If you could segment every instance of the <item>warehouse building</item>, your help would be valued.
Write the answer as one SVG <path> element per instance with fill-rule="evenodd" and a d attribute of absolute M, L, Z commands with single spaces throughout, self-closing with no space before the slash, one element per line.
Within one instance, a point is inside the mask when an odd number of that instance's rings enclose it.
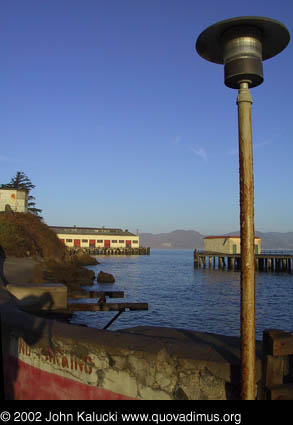
<path fill-rule="evenodd" d="M 67 227 L 49 226 L 55 232 L 60 240 L 69 248 L 106 248 L 104 249 L 113 248 L 139 248 L 139 236 L 132 233 L 127 230 L 123 231 L 122 229 L 114 228 L 95 228 L 79 227 L 75 226 L 71 227 Z"/>

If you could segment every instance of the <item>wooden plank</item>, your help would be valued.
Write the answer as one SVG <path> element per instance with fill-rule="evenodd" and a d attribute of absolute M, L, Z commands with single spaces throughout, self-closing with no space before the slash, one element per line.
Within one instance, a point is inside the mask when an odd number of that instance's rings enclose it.
<path fill-rule="evenodd" d="M 124 298 L 124 292 L 122 291 L 89 291 L 90 298 L 98 298 L 102 297 L 117 298 Z"/>
<path fill-rule="evenodd" d="M 269 398 L 272 400 L 293 400 L 293 384 L 286 384 L 284 385 L 276 386 L 269 389 Z"/>
<path fill-rule="evenodd" d="M 279 330 L 268 329 L 264 331 L 263 338 L 263 344 L 265 352 L 273 356 L 284 356 L 293 354 L 293 334 Z"/>
<path fill-rule="evenodd" d="M 292 355 L 293 353 L 293 334 L 291 333 L 284 333 L 284 335 L 279 335 L 281 336 L 274 340 L 274 343 L 273 352 L 275 356 L 279 356 Z"/>
<path fill-rule="evenodd" d="M 115 298 L 124 298 L 124 291 L 87 291 L 87 292 L 82 294 L 74 295 L 70 297 L 71 299 L 98 298 L 104 297 Z"/>
<path fill-rule="evenodd" d="M 99 304 L 95 303 L 70 303 L 72 302 L 68 303 L 68 310 L 71 311 L 118 311 L 126 309 L 127 310 L 148 310 L 148 304 L 146 303 L 103 303 Z"/>
<path fill-rule="evenodd" d="M 269 388 L 270 387 L 283 384 L 284 370 L 284 357 L 274 357 L 270 355 L 265 356 L 265 357 L 263 361 L 265 362 L 264 373 L 265 387 Z"/>

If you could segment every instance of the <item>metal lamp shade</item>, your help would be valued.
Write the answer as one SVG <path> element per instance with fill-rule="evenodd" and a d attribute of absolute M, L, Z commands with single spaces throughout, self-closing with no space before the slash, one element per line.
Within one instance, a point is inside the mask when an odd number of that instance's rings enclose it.
<path fill-rule="evenodd" d="M 241 17 L 225 20 L 217 23 L 209 27 L 201 33 L 196 42 L 196 49 L 199 55 L 212 62 L 225 65 L 225 83 L 228 87 L 236 89 L 240 88 L 240 82 L 247 81 L 250 87 L 255 87 L 262 83 L 264 78 L 263 73 L 262 61 L 270 58 L 278 54 L 288 45 L 290 38 L 287 28 L 281 23 L 273 19 L 261 17 Z"/>

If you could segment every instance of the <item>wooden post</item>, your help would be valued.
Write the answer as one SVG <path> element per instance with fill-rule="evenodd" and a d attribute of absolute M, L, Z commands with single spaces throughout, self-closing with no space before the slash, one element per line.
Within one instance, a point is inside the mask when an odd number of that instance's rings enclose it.
<path fill-rule="evenodd" d="M 287 270 L 287 262 L 285 258 L 283 258 L 282 261 L 282 270 L 285 271 Z"/>
<path fill-rule="evenodd" d="M 197 268 L 199 267 L 199 264 L 197 251 L 198 250 L 194 249 L 194 267 Z"/>
<path fill-rule="evenodd" d="M 255 270 L 258 270 L 259 268 L 259 259 L 257 258 L 255 258 Z"/>
<path fill-rule="evenodd" d="M 271 330 L 269 329 L 264 331 L 263 335 L 262 384 L 262 398 L 274 400 L 293 400 L 293 382 L 284 383 L 284 375 L 288 374 L 289 366 L 289 358 L 293 353 L 293 334 L 278 330 Z"/>
<path fill-rule="evenodd" d="M 232 260 L 231 262 L 232 258 L 230 257 L 227 258 L 228 262 L 228 269 L 231 270 L 232 268 Z"/>

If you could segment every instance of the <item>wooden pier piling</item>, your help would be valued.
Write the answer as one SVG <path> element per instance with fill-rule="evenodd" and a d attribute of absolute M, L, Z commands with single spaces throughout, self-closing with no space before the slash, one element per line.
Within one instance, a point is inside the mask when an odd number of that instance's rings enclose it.
<path fill-rule="evenodd" d="M 97 247 L 95 248 L 82 248 L 84 251 L 91 255 L 150 255 L 150 249 L 149 247 L 145 248 L 146 247 L 134 248 L 111 248 Z M 74 253 L 76 251 L 77 251 L 74 247 L 69 250 Z"/>
<path fill-rule="evenodd" d="M 208 267 L 216 269 L 241 270 L 241 254 L 230 254 L 199 250 L 194 250 L 194 268 L 206 267 L 206 263 L 208 262 Z M 280 252 L 274 252 L 255 254 L 255 269 L 261 272 L 273 271 L 276 272 L 291 272 L 293 267 L 293 255 L 284 251 Z"/>

